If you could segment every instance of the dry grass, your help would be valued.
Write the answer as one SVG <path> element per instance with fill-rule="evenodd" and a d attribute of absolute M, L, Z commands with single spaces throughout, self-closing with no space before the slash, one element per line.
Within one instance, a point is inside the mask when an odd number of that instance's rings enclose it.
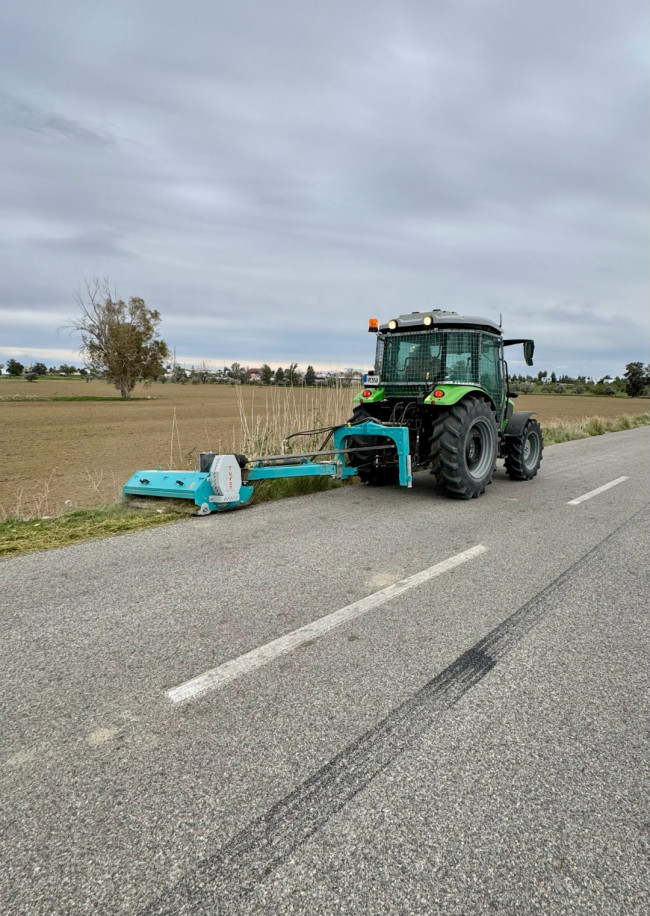
<path fill-rule="evenodd" d="M 351 412 L 351 393 L 349 389 L 334 388 L 322 389 L 293 389 L 271 388 L 257 389 L 247 405 L 242 394 L 243 388 L 237 388 L 238 404 L 240 412 L 241 436 L 238 442 L 238 451 L 250 457 L 254 457 L 294 452 L 302 452 L 318 448 L 325 435 L 322 429 L 339 424 L 348 418 Z M 319 433 L 293 439 L 283 448 L 285 438 L 296 432 L 320 429 Z"/>
<path fill-rule="evenodd" d="M 606 433 L 622 431 L 650 424 L 650 418 L 646 415 L 623 415 L 618 417 L 603 417 L 597 416 L 577 422 L 568 423 L 561 421 L 553 421 L 544 425 L 543 430 L 545 446 L 568 441 L 601 435 Z"/>

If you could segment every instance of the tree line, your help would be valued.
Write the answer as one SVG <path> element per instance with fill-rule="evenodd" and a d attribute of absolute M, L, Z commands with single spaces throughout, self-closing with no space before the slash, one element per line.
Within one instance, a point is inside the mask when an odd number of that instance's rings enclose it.
<path fill-rule="evenodd" d="M 641 397 L 649 393 L 650 385 L 650 364 L 644 366 L 643 362 L 632 362 L 627 364 L 624 376 L 612 378 L 605 376 L 600 379 L 590 378 L 581 375 L 574 377 L 565 374 L 557 376 L 555 372 L 539 371 L 536 376 L 509 375 L 510 386 L 524 394 L 533 393 L 576 394 L 574 395 L 589 394 L 607 396 L 626 394 L 630 397 Z"/>
<path fill-rule="evenodd" d="M 84 368 L 79 368 L 73 365 L 63 364 L 57 367 L 47 367 L 43 362 L 36 362 L 31 366 L 27 367 L 15 359 L 8 359 L 6 366 L 0 362 L 0 376 L 6 368 L 6 374 L 15 377 L 23 377 L 31 381 L 35 380 L 48 374 L 53 374 L 70 376 L 76 374 L 89 375 L 89 371 Z"/>
<path fill-rule="evenodd" d="M 158 377 L 158 381 L 190 382 L 195 384 L 218 383 L 235 383 L 244 384 L 259 383 L 266 386 L 275 385 L 293 386 L 304 385 L 311 386 L 316 385 L 318 380 L 314 367 L 309 365 L 304 373 L 298 369 L 298 363 L 291 363 L 287 369 L 280 367 L 274 371 L 267 363 L 263 365 L 258 369 L 251 369 L 236 362 L 222 370 L 211 370 L 206 367 L 197 369 L 193 367 L 188 370 L 178 365 L 167 365 L 165 375 Z"/>
<path fill-rule="evenodd" d="M 222 370 L 210 370 L 205 367 L 197 369 L 193 367 L 188 370 L 177 364 L 166 363 L 163 373 L 156 377 L 156 381 L 192 382 L 196 383 L 227 382 L 250 383 L 257 380 L 264 385 L 285 385 L 294 386 L 304 384 L 311 387 L 317 383 L 317 377 L 314 367 L 309 365 L 304 373 L 298 369 L 298 363 L 292 363 L 287 369 L 279 368 L 275 370 L 265 363 L 258 372 L 235 362 L 229 367 Z M 80 368 L 74 365 L 62 364 L 57 367 L 47 367 L 43 362 L 37 362 L 28 367 L 11 357 L 5 365 L 0 362 L 0 375 L 5 371 L 8 376 L 21 377 L 31 381 L 47 375 L 59 375 L 70 376 L 78 374 L 89 379 L 108 378 L 104 371 L 97 374 L 84 367 Z"/>
<path fill-rule="evenodd" d="M 199 384 L 217 383 L 235 383 L 244 384 L 259 383 L 263 385 L 297 386 L 301 385 L 315 386 L 319 380 L 314 367 L 310 364 L 304 372 L 298 369 L 298 363 L 291 363 L 287 369 L 280 367 L 274 370 L 266 363 L 258 370 L 252 370 L 236 362 L 229 367 L 217 370 L 211 370 L 206 367 L 187 369 L 177 364 L 166 363 L 162 373 L 154 379 L 158 382 L 171 382 Z M 14 377 L 21 377 L 31 382 L 48 375 L 61 375 L 65 376 L 80 375 L 88 380 L 99 379 L 109 380 L 106 372 L 95 373 L 84 367 L 80 368 L 74 365 L 62 364 L 57 367 L 47 367 L 43 362 L 38 362 L 28 367 L 14 359 L 9 359 L 6 366 L 0 362 L 0 375 L 5 374 Z M 145 381 L 142 377 L 137 381 Z"/>

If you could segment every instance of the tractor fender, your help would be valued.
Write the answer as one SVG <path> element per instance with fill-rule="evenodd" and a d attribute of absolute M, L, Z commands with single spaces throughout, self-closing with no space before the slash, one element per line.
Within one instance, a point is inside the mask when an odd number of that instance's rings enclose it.
<path fill-rule="evenodd" d="M 503 433 L 504 436 L 509 437 L 518 437 L 522 435 L 525 426 L 528 420 L 536 411 L 524 412 L 514 412 L 508 422 Z"/>

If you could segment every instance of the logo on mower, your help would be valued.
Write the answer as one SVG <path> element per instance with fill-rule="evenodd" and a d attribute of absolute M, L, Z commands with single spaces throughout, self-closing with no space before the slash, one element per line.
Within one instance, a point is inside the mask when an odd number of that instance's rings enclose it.
<path fill-rule="evenodd" d="M 213 460 L 208 476 L 213 490 L 219 502 L 238 502 L 242 481 L 240 468 L 234 455 L 217 455 Z"/>

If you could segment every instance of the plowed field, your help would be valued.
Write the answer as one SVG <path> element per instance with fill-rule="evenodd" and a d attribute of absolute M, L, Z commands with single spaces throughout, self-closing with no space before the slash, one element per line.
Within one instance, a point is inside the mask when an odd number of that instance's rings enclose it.
<path fill-rule="evenodd" d="M 262 453 L 267 450 L 269 433 L 277 440 L 296 430 L 323 426 L 347 419 L 355 390 L 234 388 L 225 386 L 160 384 L 137 388 L 132 401 L 55 401 L 36 398 L 111 396 L 116 392 L 103 382 L 41 380 L 34 382 L 0 379 L 0 514 L 53 515 L 72 506 L 86 507 L 119 500 L 122 486 L 135 470 L 158 467 L 195 468 L 199 451 Z M 648 413 L 648 400 L 631 399 L 529 395 L 518 397 L 517 410 L 535 410 L 540 422 L 575 421 L 588 417 Z M 12 397 L 32 400 L 5 400 Z"/>

